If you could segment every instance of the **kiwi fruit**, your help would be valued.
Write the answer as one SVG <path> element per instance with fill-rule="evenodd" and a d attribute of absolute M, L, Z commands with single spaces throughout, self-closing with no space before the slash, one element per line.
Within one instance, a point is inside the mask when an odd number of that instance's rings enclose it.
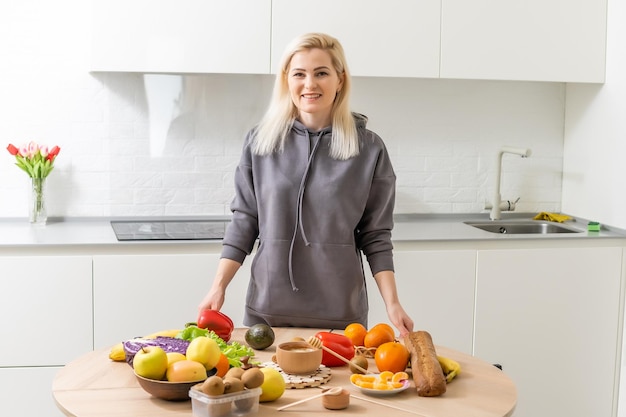
<path fill-rule="evenodd" d="M 250 398 L 246 398 L 238 400 L 235 400 L 234 403 L 236 407 L 239 411 L 243 411 L 243 412 L 251 410 L 253 406 L 259 402 L 258 398 L 256 397 L 252 397 Z"/>
<path fill-rule="evenodd" d="M 221 377 L 215 375 L 206 379 L 201 385 L 200 390 L 207 395 L 212 396 L 216 396 L 224 394 L 225 390 L 225 384 Z"/>
<path fill-rule="evenodd" d="M 225 377 L 223 382 L 224 386 L 224 393 L 227 394 L 242 391 L 244 390 L 244 384 L 241 379 L 229 377 Z"/>
<path fill-rule="evenodd" d="M 356 355 L 350 360 L 349 367 L 351 373 L 356 374 L 362 374 L 364 373 L 352 364 L 355 364 L 366 370 L 368 369 L 368 365 L 369 365 L 368 361 L 366 357 L 362 355 Z"/>
<path fill-rule="evenodd" d="M 254 367 L 246 370 L 242 375 L 241 380 L 246 388 L 251 389 L 256 388 L 262 385 L 264 381 L 264 373 L 258 367 Z"/>
<path fill-rule="evenodd" d="M 241 379 L 242 376 L 245 371 L 240 367 L 231 367 L 224 376 L 224 378 L 230 378 Z"/>

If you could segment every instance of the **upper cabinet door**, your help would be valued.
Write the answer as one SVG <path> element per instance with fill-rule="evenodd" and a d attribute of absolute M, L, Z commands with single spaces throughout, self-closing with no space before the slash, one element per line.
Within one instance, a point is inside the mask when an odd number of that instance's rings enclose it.
<path fill-rule="evenodd" d="M 439 77 L 440 21 L 440 0 L 387 0 L 383 2 L 379 0 L 319 0 L 313 3 L 302 0 L 272 0 L 272 47 L 271 72 L 276 73 L 283 52 L 288 43 L 297 36 L 307 32 L 325 32 L 337 38 L 343 45 L 351 74 L 357 76 L 413 77 L 435 78 Z"/>
<path fill-rule="evenodd" d="M 442 8 L 441 55 L 441 78 L 448 78 L 603 83 L 605 75 L 606 23 L 607 0 L 443 0 Z"/>
<path fill-rule="evenodd" d="M 157 72 L 162 73 L 269 73 L 271 5 L 271 0 L 131 0 L 93 0 L 93 22 L 91 71 Z"/>

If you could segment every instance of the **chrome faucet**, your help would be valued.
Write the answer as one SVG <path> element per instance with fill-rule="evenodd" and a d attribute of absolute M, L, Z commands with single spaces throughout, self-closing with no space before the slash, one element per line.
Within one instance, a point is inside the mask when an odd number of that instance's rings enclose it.
<path fill-rule="evenodd" d="M 531 153 L 530 149 L 524 148 L 504 147 L 498 152 L 497 159 L 497 168 L 495 188 L 493 199 L 491 206 L 490 217 L 491 220 L 499 220 L 501 217 L 501 198 L 500 187 L 502 171 L 502 157 L 504 153 L 509 153 L 518 155 L 524 158 L 529 157 Z"/>

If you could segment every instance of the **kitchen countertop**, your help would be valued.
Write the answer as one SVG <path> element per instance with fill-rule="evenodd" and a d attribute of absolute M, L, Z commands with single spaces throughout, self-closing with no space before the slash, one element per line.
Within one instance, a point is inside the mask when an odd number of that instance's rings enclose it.
<path fill-rule="evenodd" d="M 171 217 L 79 218 L 49 219 L 48 224 L 44 226 L 31 226 L 25 218 L 17 219 L 0 219 L 0 249 L 4 247 L 69 246 L 83 246 L 98 245 L 102 246 L 159 245 L 185 244 L 190 245 L 220 245 L 221 240 L 166 240 L 118 241 L 110 224 L 111 220 L 155 221 L 160 220 L 212 220 L 219 221 L 228 220 L 230 216 L 199 216 L 179 217 Z M 480 214 L 396 214 L 393 235 L 394 243 L 402 242 L 483 241 L 542 240 L 617 239 L 626 239 L 626 231 L 604 225 L 599 232 L 587 232 L 587 219 L 575 218 L 564 223 L 569 227 L 578 229 L 581 233 L 558 233 L 542 235 L 532 234 L 504 234 L 492 233 L 464 224 L 465 221 L 489 221 L 487 212 Z M 503 220 L 516 219 L 531 219 L 535 214 L 525 213 L 503 213 Z"/>
<path fill-rule="evenodd" d="M 505 372 L 478 358 L 440 346 L 436 346 L 438 354 L 454 359 L 461 364 L 461 374 L 448 385 L 446 393 L 438 397 L 418 397 L 413 380 L 407 390 L 392 396 L 370 396 L 361 392 L 349 383 L 350 372 L 347 366 L 332 367 L 330 380 L 321 387 L 341 386 L 351 392 L 350 404 L 347 409 L 326 411 L 321 404 L 321 400 L 302 403 L 284 411 L 284 415 L 339 416 L 372 416 L 391 415 L 395 416 L 452 417 L 467 415 L 478 417 L 507 417 L 513 413 L 517 400 L 517 388 Z M 108 357 L 109 348 L 88 353 L 71 362 L 58 372 L 52 384 L 53 396 L 58 406 L 67 416 L 78 417 L 138 417 L 143 416 L 158 417 L 191 416 L 191 402 L 172 402 L 155 399 L 140 388 L 130 367 L 124 362 L 112 362 Z M 277 401 L 264 403 L 259 406 L 258 416 L 274 416 L 280 414 L 276 408 L 319 393 L 318 387 L 317 388 L 288 389 Z M 274 345 L 262 351 L 256 351 L 255 359 L 262 363 L 270 361 L 277 344 L 290 340 L 296 336 L 307 338 L 321 329 L 275 328 L 276 339 Z M 242 343 L 245 329 L 236 328 L 232 339 Z M 369 359 L 370 369 L 376 370 L 373 359 Z"/>

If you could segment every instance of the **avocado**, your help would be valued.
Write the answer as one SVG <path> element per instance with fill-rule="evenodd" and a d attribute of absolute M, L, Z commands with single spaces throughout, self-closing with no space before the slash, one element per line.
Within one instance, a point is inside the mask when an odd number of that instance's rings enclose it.
<path fill-rule="evenodd" d="M 254 349 L 261 350 L 265 349 L 270 346 L 274 343 L 275 337 L 273 330 L 269 325 L 262 323 L 258 323 L 248 328 L 245 334 L 245 341 L 250 347 Z"/>

